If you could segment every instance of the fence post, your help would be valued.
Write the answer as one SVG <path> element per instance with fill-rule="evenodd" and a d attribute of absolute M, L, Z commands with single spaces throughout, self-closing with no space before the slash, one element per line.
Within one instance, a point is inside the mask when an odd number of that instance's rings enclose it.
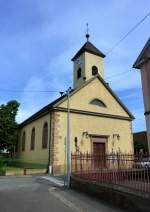
<path fill-rule="evenodd" d="M 136 191 L 141 192 L 142 195 L 150 195 L 150 171 L 148 168 L 144 167 L 142 169 L 138 168 L 134 168 L 132 163 L 132 167 L 130 162 L 134 162 L 140 164 L 138 163 L 144 162 L 140 160 L 144 157 L 140 155 L 122 154 L 118 153 L 114 154 L 115 153 L 108 155 L 103 155 L 96 157 L 96 155 L 86 152 L 83 154 L 84 153 L 76 154 L 71 154 L 72 158 L 72 163 L 73 171 L 77 174 L 76 176 L 81 179 L 95 182 L 99 182 L 109 184 L 112 186 L 118 185 L 126 188 L 130 191 Z M 94 167 L 93 167 L 95 159 L 100 160 L 99 163 L 98 169 Z M 108 159 L 107 168 L 104 168 L 100 166 Z"/>
<path fill-rule="evenodd" d="M 75 166 L 75 174 L 77 174 L 77 156 L 75 152 L 74 156 Z"/>

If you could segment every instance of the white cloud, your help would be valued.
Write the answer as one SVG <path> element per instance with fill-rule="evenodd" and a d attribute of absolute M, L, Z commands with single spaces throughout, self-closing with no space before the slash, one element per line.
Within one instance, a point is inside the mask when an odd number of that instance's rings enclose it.
<path fill-rule="evenodd" d="M 1 33 L 1 49 L 0 53 L 1 59 L 1 70 L 3 70 L 1 77 L 1 83 L 3 86 L 3 81 L 10 88 L 17 86 L 26 90 L 64 90 L 72 84 L 72 63 L 70 59 L 85 41 L 85 25 L 87 21 L 89 24 L 91 37 L 90 38 L 93 43 L 105 53 L 128 31 L 145 15 L 150 6 L 150 2 L 146 0 L 140 1 L 134 0 L 132 1 L 128 0 L 120 2 L 119 0 L 103 1 L 93 0 L 85 1 L 71 1 L 66 0 L 62 1 L 52 0 L 37 1 L 29 2 L 30 11 L 29 18 L 23 14 L 20 20 L 17 16 L 18 12 L 14 11 L 15 19 L 9 20 L 8 30 L 12 27 L 12 32 Z M 130 69 L 139 52 L 143 46 L 149 33 L 149 23 L 147 19 L 143 24 L 113 51 L 105 60 L 105 76 L 111 76 Z M 17 97 L 21 103 L 21 107 L 18 116 L 18 120 L 23 120 L 56 97 L 58 95 L 53 93 L 48 94 L 30 93 L 24 93 Z M 107 80 L 112 88 L 117 92 L 125 90 L 141 88 L 140 72 L 136 71 L 132 71 L 124 75 L 112 78 Z M 130 96 L 126 97 L 126 101 L 131 101 L 132 93 Z M 13 1 L 14 8 L 17 8 L 17 3 Z M 31 10 L 31 6 L 35 5 L 34 10 Z M 136 9 L 133 14 L 133 10 L 136 4 Z M 19 13 L 25 12 L 24 8 Z M 8 99 L 12 98 L 11 94 Z M 15 27 L 11 23 L 15 23 Z M 11 80 L 7 80 L 10 76 Z M 135 110 L 133 107 L 133 114 Z M 16 26 L 19 26 L 17 30 Z M 144 127 L 143 122 L 141 123 Z"/>
<path fill-rule="evenodd" d="M 23 108 L 21 106 L 17 115 L 16 120 L 19 124 L 20 123 L 22 122 L 33 114 L 32 111 L 33 110 L 26 110 Z"/>
<path fill-rule="evenodd" d="M 146 128 L 146 122 L 145 121 L 144 110 L 141 108 L 134 110 L 135 121 L 134 119 L 133 124 L 133 130 L 134 132 L 141 131 L 145 130 Z"/>
<path fill-rule="evenodd" d="M 50 86 L 49 86 L 48 82 L 44 80 L 44 78 L 36 76 L 34 76 L 28 81 L 24 89 L 25 92 L 22 94 L 20 102 L 21 102 L 21 105 L 17 116 L 17 120 L 20 122 L 24 120 L 34 113 L 36 112 L 47 104 L 49 103 L 57 97 L 58 97 L 59 93 L 55 93 L 51 92 L 47 93 L 39 92 L 33 92 L 36 91 L 52 91 L 52 87 Z"/>

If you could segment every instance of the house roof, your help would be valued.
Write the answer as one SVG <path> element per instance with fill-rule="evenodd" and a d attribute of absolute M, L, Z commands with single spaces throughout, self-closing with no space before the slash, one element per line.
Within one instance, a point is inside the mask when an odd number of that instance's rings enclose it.
<path fill-rule="evenodd" d="M 134 116 L 132 114 L 123 103 L 119 98 L 113 91 L 109 86 L 108 83 L 106 83 L 102 77 L 98 74 L 97 75 L 86 82 L 78 88 L 72 91 L 70 95 L 71 96 L 75 93 L 77 92 L 88 84 L 96 78 L 98 78 L 100 81 L 111 94 L 116 100 L 120 105 L 127 113 L 131 119 L 134 119 Z M 66 100 L 65 98 L 67 96 L 63 96 L 65 97 L 61 99 L 61 100 L 57 102 L 55 106 L 59 106 L 59 104 Z"/>
<path fill-rule="evenodd" d="M 32 122 L 32 121 L 37 119 L 43 115 L 44 115 L 51 111 L 53 107 L 53 105 L 54 105 L 66 97 L 66 94 L 63 95 L 50 103 L 35 113 L 31 116 L 21 123 L 20 122 L 19 127 L 21 127 L 31 122 Z M 73 89 L 70 91 L 73 92 Z"/>
<path fill-rule="evenodd" d="M 103 58 L 106 56 L 90 42 L 88 40 L 75 55 L 72 59 L 73 62 L 76 58 L 78 58 L 82 53 L 86 52 L 85 51 L 99 56 Z"/>
<path fill-rule="evenodd" d="M 150 36 L 149 38 L 141 52 L 136 60 L 133 65 L 133 68 L 140 69 L 141 65 L 149 60 L 150 58 L 146 57 L 146 53 L 148 49 L 149 47 L 150 49 Z"/>
<path fill-rule="evenodd" d="M 147 132 L 146 131 L 143 131 L 139 132 L 133 133 L 133 141 L 135 142 L 139 141 L 147 144 Z"/>
<path fill-rule="evenodd" d="M 19 127 L 25 126 L 27 124 L 37 119 L 43 115 L 47 114 L 51 111 L 52 111 L 54 107 L 58 107 L 60 103 L 61 103 L 67 99 L 67 95 L 65 93 L 64 95 L 58 98 L 44 107 L 40 110 L 31 116 L 23 122 L 20 125 L 19 123 Z M 112 90 L 109 86 L 102 78 L 100 75 L 96 75 L 96 76 L 92 78 L 86 82 L 81 86 L 78 88 L 74 90 L 72 89 L 70 93 L 70 96 L 74 95 L 73 94 L 77 92 L 88 84 L 96 78 L 98 78 L 102 83 L 105 87 L 111 94 L 116 100 L 120 105 L 127 113 L 131 119 L 134 119 L 134 117 L 131 113 L 123 103 Z"/>

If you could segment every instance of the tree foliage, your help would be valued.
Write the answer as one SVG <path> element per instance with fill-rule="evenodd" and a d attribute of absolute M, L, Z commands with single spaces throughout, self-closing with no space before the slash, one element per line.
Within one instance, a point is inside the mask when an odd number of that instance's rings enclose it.
<path fill-rule="evenodd" d="M 146 143 L 143 141 L 135 141 L 134 144 L 135 153 L 141 153 L 139 152 L 148 153 L 148 147 L 147 143 Z"/>
<path fill-rule="evenodd" d="M 4 104 L 0 105 L 0 151 L 5 150 L 9 150 L 7 151 L 13 152 L 15 146 L 17 141 L 17 128 L 16 117 L 18 110 L 20 104 L 15 100 L 11 100 L 13 101 L 10 101 L 6 104 Z"/>

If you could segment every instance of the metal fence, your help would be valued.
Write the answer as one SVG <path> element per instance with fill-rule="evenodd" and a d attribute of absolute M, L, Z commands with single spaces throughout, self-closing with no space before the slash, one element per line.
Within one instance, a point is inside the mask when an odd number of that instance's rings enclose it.
<path fill-rule="evenodd" d="M 124 154 L 120 154 L 96 155 L 91 154 L 87 153 L 85 154 L 79 153 L 77 154 L 72 154 L 71 158 L 72 168 L 72 176 L 84 180 L 91 182 L 94 182 L 115 188 L 137 193 L 146 197 L 150 197 L 150 157 L 147 155 L 138 155 Z"/>

